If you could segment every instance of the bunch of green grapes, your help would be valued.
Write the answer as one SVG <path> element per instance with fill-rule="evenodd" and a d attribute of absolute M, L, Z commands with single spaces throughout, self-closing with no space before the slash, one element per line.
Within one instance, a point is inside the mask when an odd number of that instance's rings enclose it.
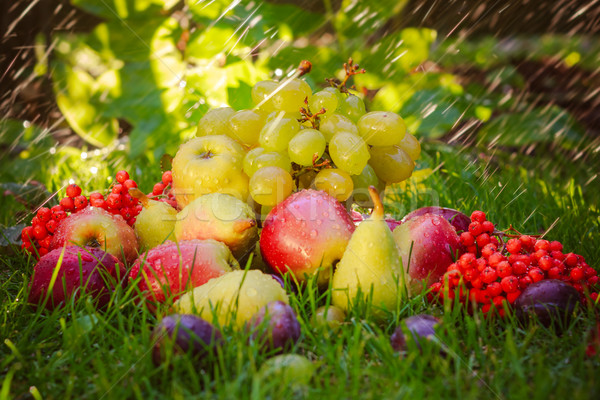
<path fill-rule="evenodd" d="M 379 111 L 366 112 L 363 100 L 343 87 L 331 87 L 312 93 L 310 86 L 301 78 L 291 78 L 278 82 L 270 80 L 258 82 L 252 89 L 253 109 L 237 111 L 227 107 L 209 110 L 199 122 L 197 135 L 227 135 L 242 144 L 247 150 L 243 165 L 243 171 L 249 178 L 249 192 L 255 202 L 265 207 L 272 207 L 282 201 L 296 189 L 311 187 L 328 192 L 340 201 L 353 200 L 362 201 L 368 197 L 368 188 L 371 184 L 379 188 L 386 184 L 400 182 L 410 177 L 421 152 L 419 141 L 407 131 L 403 118 L 393 112 Z"/>

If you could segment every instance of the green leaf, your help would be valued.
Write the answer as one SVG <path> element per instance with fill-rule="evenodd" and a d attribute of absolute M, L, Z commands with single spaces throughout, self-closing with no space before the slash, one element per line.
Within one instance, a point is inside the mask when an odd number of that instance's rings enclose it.
<path fill-rule="evenodd" d="M 409 130 L 419 136 L 434 138 L 439 138 L 449 131 L 461 119 L 462 111 L 457 107 L 456 96 L 440 88 L 436 90 L 422 90 L 417 92 L 405 103 L 399 114 L 406 120 Z"/>
<path fill-rule="evenodd" d="M 555 143 L 566 148 L 573 148 L 584 138 L 584 132 L 567 111 L 557 106 L 550 106 L 543 108 L 537 108 L 531 111 L 511 114 L 504 114 L 493 119 L 482 127 L 478 133 L 480 140 L 487 143 L 492 142 L 498 145 L 520 147 L 540 143 Z"/>

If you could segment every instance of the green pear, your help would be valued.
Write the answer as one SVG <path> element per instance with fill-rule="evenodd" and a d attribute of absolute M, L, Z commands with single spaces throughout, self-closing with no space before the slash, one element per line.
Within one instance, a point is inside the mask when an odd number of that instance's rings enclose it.
<path fill-rule="evenodd" d="M 134 197 L 138 198 L 142 204 L 143 208 L 136 218 L 134 229 L 140 245 L 141 249 L 149 250 L 163 243 L 168 240 L 175 241 L 174 231 L 177 213 L 177 210 L 167 203 L 148 199 L 147 196 L 137 189 L 132 188 L 129 193 Z"/>
<path fill-rule="evenodd" d="M 210 193 L 198 197 L 183 208 L 177 216 L 177 221 L 175 225 L 175 236 L 177 241 L 197 239 L 213 239 L 225 243 L 238 261 L 242 264 L 252 252 L 259 237 L 257 225 L 254 215 L 254 210 L 246 203 L 231 195 L 222 193 Z"/>
<path fill-rule="evenodd" d="M 404 279 L 402 261 L 398 253 L 391 231 L 383 217 L 383 206 L 380 198 L 374 186 L 370 186 L 369 191 L 374 207 L 371 217 L 360 223 L 352 235 L 345 251 L 334 272 L 332 283 L 332 303 L 345 311 L 354 305 L 372 296 L 372 304 L 375 317 L 383 317 L 383 310 L 395 310 L 398 303 L 404 292 Z"/>

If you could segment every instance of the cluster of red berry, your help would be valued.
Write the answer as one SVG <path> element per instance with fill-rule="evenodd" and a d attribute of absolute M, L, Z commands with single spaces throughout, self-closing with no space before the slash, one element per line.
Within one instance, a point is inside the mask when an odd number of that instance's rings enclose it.
<path fill-rule="evenodd" d="M 152 191 L 152 195 L 148 197 L 165 202 L 175 208 L 177 208 L 176 200 L 172 190 L 170 190 L 172 186 L 172 173 L 170 170 L 163 173 L 161 181 L 155 184 Z"/>
<path fill-rule="evenodd" d="M 456 261 L 450 265 L 441 280 L 431 285 L 430 299 L 447 299 L 480 304 L 483 312 L 487 314 L 493 308 L 497 309 L 502 317 L 504 313 L 503 302 L 513 303 L 525 288 L 535 282 L 545 279 L 557 279 L 569 283 L 585 298 L 586 291 L 594 302 L 598 299 L 598 286 L 599 278 L 597 272 L 587 264 L 582 256 L 571 253 L 563 253 L 563 245 L 557 241 L 550 241 L 520 234 L 511 228 L 507 231 L 496 231 L 494 224 L 487 220 L 485 213 L 476 210 L 471 216 L 471 222 L 467 231 L 460 234 L 460 243 L 467 250 Z"/>
<path fill-rule="evenodd" d="M 58 224 L 71 213 L 76 213 L 89 206 L 102 208 L 113 214 L 120 214 L 131 227 L 135 222 L 135 218 L 142 209 L 139 200 L 129 195 L 128 190 L 137 187 L 137 183 L 131 179 L 126 171 L 119 171 L 116 175 L 116 184 L 110 188 L 110 193 L 105 196 L 101 193 L 95 192 L 86 197 L 82 193 L 82 189 L 76 184 L 69 185 L 66 189 L 66 196 L 60 200 L 58 205 L 51 207 L 40 207 L 33 218 L 31 225 L 24 228 L 21 233 L 22 243 L 22 248 L 33 254 L 41 257 L 47 253 L 51 247 L 53 236 Z"/>

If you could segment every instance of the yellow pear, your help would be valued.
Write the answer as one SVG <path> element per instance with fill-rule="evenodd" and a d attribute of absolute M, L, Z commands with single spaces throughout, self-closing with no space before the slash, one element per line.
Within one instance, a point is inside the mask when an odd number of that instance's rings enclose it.
<path fill-rule="evenodd" d="M 369 186 L 369 192 L 375 207 L 370 218 L 360 223 L 353 234 L 344 253 L 335 270 L 332 282 L 332 303 L 344 310 L 348 310 L 358 302 L 371 298 L 374 316 L 379 317 L 384 315 L 383 310 L 394 311 L 404 292 L 404 280 L 402 262 L 397 250 L 391 231 L 383 217 L 383 206 L 380 198 L 374 186 Z"/>
<path fill-rule="evenodd" d="M 134 229 L 141 249 L 149 250 L 163 243 L 168 240 L 175 241 L 174 230 L 178 211 L 167 203 L 148 199 L 146 195 L 136 188 L 133 188 L 128 191 L 132 196 L 137 198 L 141 201 L 143 208 L 136 218 Z"/>

